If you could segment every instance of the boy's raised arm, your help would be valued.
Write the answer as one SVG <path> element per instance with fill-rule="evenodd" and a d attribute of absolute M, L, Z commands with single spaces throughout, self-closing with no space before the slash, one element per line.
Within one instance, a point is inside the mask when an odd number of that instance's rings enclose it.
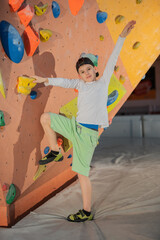
<path fill-rule="evenodd" d="M 110 56 L 105 68 L 104 72 L 103 73 L 103 78 L 105 82 L 109 84 L 109 82 L 114 70 L 114 68 L 118 59 L 118 57 L 122 48 L 123 44 L 125 40 L 125 38 L 122 38 L 120 35 L 119 37 L 114 48 L 112 53 L 111 56 Z"/>
<path fill-rule="evenodd" d="M 125 39 L 131 31 L 132 28 L 133 30 L 135 23 L 136 25 L 136 21 L 133 20 L 131 21 L 126 25 L 121 33 L 118 38 L 117 42 L 109 59 L 106 66 L 103 74 L 103 78 L 106 83 L 109 84 L 110 79 L 113 73 L 115 65 L 116 65 L 118 58 L 119 55 L 122 48 L 123 44 L 125 40 Z"/>

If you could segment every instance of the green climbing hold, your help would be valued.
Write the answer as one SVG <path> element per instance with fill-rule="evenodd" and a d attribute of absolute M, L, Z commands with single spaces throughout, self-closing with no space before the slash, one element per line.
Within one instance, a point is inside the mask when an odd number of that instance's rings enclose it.
<path fill-rule="evenodd" d="M 14 184 L 11 184 L 9 188 L 9 190 L 6 197 L 6 202 L 7 204 L 11 204 L 14 200 L 16 195 L 16 189 Z"/>
<path fill-rule="evenodd" d="M 1 127 L 5 126 L 4 115 L 2 111 L 0 109 L 0 127 Z"/>

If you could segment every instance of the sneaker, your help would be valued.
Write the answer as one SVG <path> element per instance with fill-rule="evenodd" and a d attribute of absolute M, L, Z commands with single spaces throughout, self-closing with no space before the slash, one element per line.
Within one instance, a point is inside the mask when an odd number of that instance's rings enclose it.
<path fill-rule="evenodd" d="M 39 161 L 39 165 L 44 165 L 49 163 L 53 161 L 58 162 L 63 160 L 63 155 L 60 153 L 57 155 L 50 151 L 46 156 Z"/>
<path fill-rule="evenodd" d="M 67 220 L 73 222 L 81 222 L 93 220 L 93 216 L 91 213 L 88 217 L 83 211 L 84 210 L 79 210 L 79 212 L 75 214 L 72 214 L 67 217 Z"/>

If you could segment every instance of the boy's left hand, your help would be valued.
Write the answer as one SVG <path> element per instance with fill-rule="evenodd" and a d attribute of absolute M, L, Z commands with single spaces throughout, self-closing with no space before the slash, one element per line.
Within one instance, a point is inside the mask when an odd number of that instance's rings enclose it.
<path fill-rule="evenodd" d="M 129 22 L 128 23 L 124 28 L 120 35 L 121 37 L 125 37 L 129 35 L 128 34 L 132 31 L 130 30 L 133 29 L 135 24 L 136 24 L 136 21 L 134 20 L 133 20 Z"/>

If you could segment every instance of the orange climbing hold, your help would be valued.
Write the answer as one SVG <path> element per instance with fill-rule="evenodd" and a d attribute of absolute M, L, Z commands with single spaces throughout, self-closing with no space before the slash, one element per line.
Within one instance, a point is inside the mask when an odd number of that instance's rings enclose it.
<path fill-rule="evenodd" d="M 83 5 L 84 1 L 85 0 L 76 0 L 78 1 L 72 0 L 68 0 L 71 13 L 75 16 L 76 16 Z"/>
<path fill-rule="evenodd" d="M 25 30 L 23 35 L 24 37 L 24 43 L 26 52 L 28 56 L 33 56 L 33 55 L 35 52 L 40 42 L 40 40 L 38 34 L 34 29 L 29 26 L 27 26 Z"/>
<path fill-rule="evenodd" d="M 78 89 L 74 89 L 75 92 L 78 93 Z"/>
<path fill-rule="evenodd" d="M 20 21 L 26 28 L 33 17 L 34 15 L 34 8 L 32 6 L 28 5 L 27 5 L 22 9 L 20 9 L 17 13 L 20 19 Z"/>
<path fill-rule="evenodd" d="M 16 12 L 20 7 L 21 5 L 24 1 L 25 0 L 9 0 L 9 5 L 12 11 Z"/>
<path fill-rule="evenodd" d="M 60 147 L 61 146 L 63 142 L 62 138 L 58 138 L 57 141 L 58 146 Z"/>

